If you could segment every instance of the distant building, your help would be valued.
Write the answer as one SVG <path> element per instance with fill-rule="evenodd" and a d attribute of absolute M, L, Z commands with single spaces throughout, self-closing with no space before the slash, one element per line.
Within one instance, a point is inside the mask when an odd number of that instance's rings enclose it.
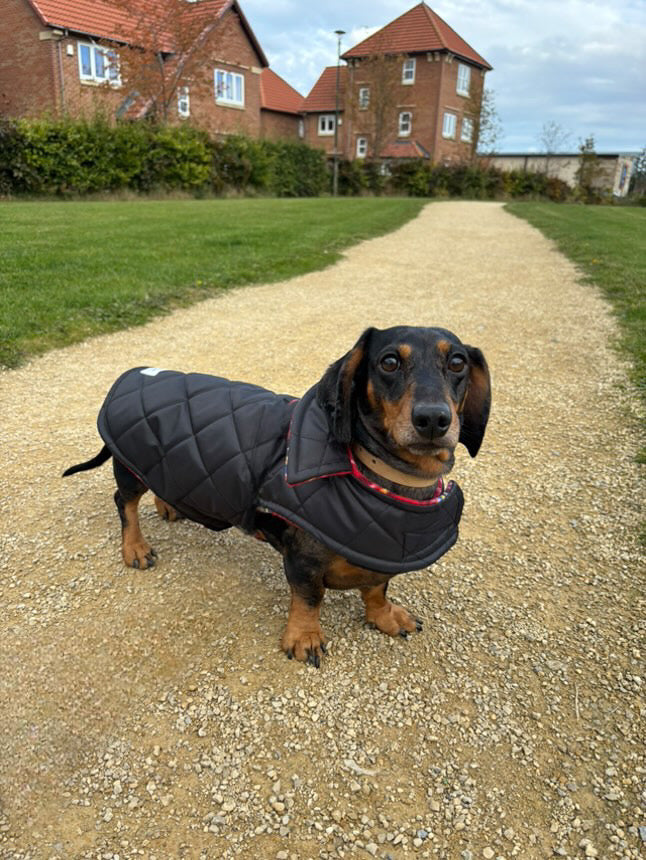
<path fill-rule="evenodd" d="M 327 67 L 303 102 L 306 141 L 333 156 L 338 98 L 339 125 L 336 136 L 338 156 L 344 158 L 426 158 L 442 163 L 467 160 L 473 150 L 480 113 L 485 75 L 492 67 L 425 3 L 420 3 L 342 55 L 348 65 L 338 68 L 339 84 L 337 93 L 337 67 Z"/>
<path fill-rule="evenodd" d="M 3 0 L 0 39 L 0 117 L 50 116 L 91 117 L 98 111 L 109 117 L 135 119 L 145 117 L 150 110 L 150 99 L 143 98 L 121 75 L 120 57 L 127 49 L 141 47 L 140 24 L 128 3 L 115 4 L 106 0 Z M 177 82 L 167 120 L 174 123 L 189 121 L 217 136 L 240 132 L 255 137 L 298 137 L 302 96 L 269 69 L 267 59 L 237 0 L 205 0 L 187 4 L 183 13 L 192 32 L 204 37 L 205 46 L 199 50 L 204 65 Z M 170 71 L 182 65 L 171 35 L 161 40 L 160 59 Z"/>
<path fill-rule="evenodd" d="M 518 170 L 526 172 L 534 172 L 545 173 L 566 182 L 570 187 L 576 187 L 577 181 L 576 175 L 580 163 L 581 153 L 572 153 L 544 154 L 524 153 L 494 154 L 487 159 L 491 165 L 505 171 Z M 600 191 L 619 197 L 627 196 L 634 166 L 638 153 L 597 153 L 600 171 L 595 184 Z"/>

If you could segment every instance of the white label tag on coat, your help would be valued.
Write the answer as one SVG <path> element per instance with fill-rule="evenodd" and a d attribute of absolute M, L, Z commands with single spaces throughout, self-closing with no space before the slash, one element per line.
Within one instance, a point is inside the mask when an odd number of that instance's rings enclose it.
<path fill-rule="evenodd" d="M 145 368 L 140 371 L 141 374 L 148 376 L 155 376 L 164 371 L 162 368 L 148 367 L 150 368 Z"/>

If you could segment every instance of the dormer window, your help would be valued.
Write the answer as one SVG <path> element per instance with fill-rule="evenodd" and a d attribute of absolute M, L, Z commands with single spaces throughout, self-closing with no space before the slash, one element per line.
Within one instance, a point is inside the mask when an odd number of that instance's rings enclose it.
<path fill-rule="evenodd" d="M 402 71 L 402 83 L 410 85 L 415 83 L 415 68 L 416 62 L 415 58 L 411 58 L 404 60 Z"/>

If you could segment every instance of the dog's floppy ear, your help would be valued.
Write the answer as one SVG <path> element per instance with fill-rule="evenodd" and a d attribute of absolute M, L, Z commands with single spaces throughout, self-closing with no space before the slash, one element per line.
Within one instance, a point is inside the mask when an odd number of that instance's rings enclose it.
<path fill-rule="evenodd" d="M 475 457 L 481 445 L 489 416 L 491 401 L 491 384 L 489 370 L 484 356 L 480 350 L 474 347 L 465 346 L 469 359 L 469 378 L 468 387 L 461 411 L 461 427 L 459 440 L 467 449 L 471 457 Z"/>
<path fill-rule="evenodd" d="M 365 356 L 369 339 L 374 329 L 368 327 L 351 350 L 329 367 L 318 384 L 317 399 L 325 411 L 332 434 L 337 441 L 344 444 L 349 444 L 351 440 L 355 406 L 355 378 Z"/>

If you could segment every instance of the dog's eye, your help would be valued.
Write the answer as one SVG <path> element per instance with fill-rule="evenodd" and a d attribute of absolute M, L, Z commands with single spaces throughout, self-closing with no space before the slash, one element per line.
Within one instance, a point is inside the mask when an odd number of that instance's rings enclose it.
<path fill-rule="evenodd" d="M 382 370 L 388 373 L 392 373 L 398 369 L 400 365 L 400 361 L 399 356 L 393 353 L 389 353 L 382 357 L 380 361 L 380 366 Z"/>
<path fill-rule="evenodd" d="M 463 356 L 456 354 L 450 358 L 448 366 L 451 371 L 455 373 L 460 373 L 464 369 L 466 362 Z"/>

